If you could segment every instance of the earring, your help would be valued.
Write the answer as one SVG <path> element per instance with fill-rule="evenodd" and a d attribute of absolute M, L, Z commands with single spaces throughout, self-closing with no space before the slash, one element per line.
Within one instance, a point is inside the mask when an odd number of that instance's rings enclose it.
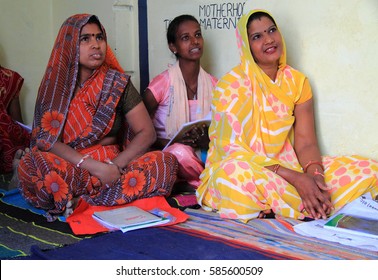
<path fill-rule="evenodd" d="M 172 52 L 176 55 L 177 53 L 177 51 Z"/>

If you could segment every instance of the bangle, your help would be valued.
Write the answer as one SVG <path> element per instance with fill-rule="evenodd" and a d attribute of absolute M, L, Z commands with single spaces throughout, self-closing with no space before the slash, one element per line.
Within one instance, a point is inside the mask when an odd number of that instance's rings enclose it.
<path fill-rule="evenodd" d="M 325 191 L 331 191 L 332 189 L 332 187 L 331 186 L 323 187 L 322 185 L 318 185 L 318 188 Z M 314 176 L 319 175 L 323 177 L 323 178 L 325 177 L 324 174 L 319 172 L 317 168 L 316 168 L 313 174 Z"/>
<path fill-rule="evenodd" d="M 278 170 L 280 167 L 279 163 L 278 165 L 277 163 L 274 167 L 273 171 L 276 175 L 278 171 Z"/>
<path fill-rule="evenodd" d="M 109 159 L 106 159 L 105 162 L 111 165 L 115 165 L 118 169 L 121 174 L 124 174 L 124 170 L 119 166 L 113 162 Z"/>
<path fill-rule="evenodd" d="M 91 156 L 87 154 L 85 155 L 84 155 L 76 165 L 76 167 L 80 168 L 81 164 L 89 157 Z"/>
<path fill-rule="evenodd" d="M 320 166 L 324 172 L 324 169 L 322 163 L 319 161 L 312 161 L 310 160 L 305 166 L 303 170 L 304 170 L 304 173 L 306 173 L 308 168 L 312 165 L 316 164 Z"/>
<path fill-rule="evenodd" d="M 323 177 L 324 179 L 324 174 L 319 172 L 317 168 L 316 168 L 313 174 L 314 176 L 319 175 Z"/>
<path fill-rule="evenodd" d="M 110 160 L 107 160 L 107 162 L 108 164 L 117 166 L 118 169 L 119 167 L 119 166 Z"/>

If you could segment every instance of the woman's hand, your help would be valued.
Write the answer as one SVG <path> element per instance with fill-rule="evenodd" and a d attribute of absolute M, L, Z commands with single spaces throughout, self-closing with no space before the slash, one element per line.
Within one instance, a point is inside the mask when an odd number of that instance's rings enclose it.
<path fill-rule="evenodd" d="M 318 187 L 321 191 L 323 195 L 327 198 L 327 200 L 331 201 L 331 198 L 330 189 L 325 183 L 323 175 L 318 173 L 313 176 L 313 178 L 315 181 Z M 327 215 L 329 215 L 334 208 L 333 205 L 328 213 L 327 211 Z M 324 210 L 328 209 L 327 205 L 324 204 L 323 207 Z"/>
<path fill-rule="evenodd" d="M 90 157 L 84 161 L 83 162 L 80 167 L 86 169 L 92 176 L 96 177 L 100 180 L 102 185 L 110 185 L 121 177 L 121 172 L 119 167 L 115 164 L 100 162 Z"/>
<path fill-rule="evenodd" d="M 329 193 L 326 191 L 321 190 L 318 186 L 318 184 L 321 184 L 321 181 L 316 181 L 316 178 L 312 176 L 305 173 L 298 173 L 297 177 L 291 182 L 297 190 L 302 200 L 304 208 L 314 219 L 319 219 L 321 218 L 326 219 L 333 209 Z M 324 179 L 323 182 L 324 185 Z"/>
<path fill-rule="evenodd" d="M 101 182 L 103 186 L 106 185 L 110 185 L 121 177 L 121 173 L 118 166 L 115 164 L 113 164 L 98 162 L 96 170 L 96 174 L 91 174 L 96 176 Z"/>
<path fill-rule="evenodd" d="M 193 128 L 187 132 L 181 140 L 180 143 L 191 146 L 191 147 L 196 148 L 204 149 L 208 149 L 209 144 L 208 127 L 209 126 L 203 125 L 201 126 L 193 126 Z"/>

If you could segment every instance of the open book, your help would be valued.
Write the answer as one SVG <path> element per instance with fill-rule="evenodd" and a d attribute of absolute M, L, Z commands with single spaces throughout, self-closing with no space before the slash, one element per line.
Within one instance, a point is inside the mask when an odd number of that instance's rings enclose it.
<path fill-rule="evenodd" d="M 354 215 L 342 213 L 334 216 L 327 221 L 323 226 L 331 230 L 335 230 L 347 232 L 360 235 L 374 238 L 378 238 L 378 219 L 371 219 Z"/>
<path fill-rule="evenodd" d="M 120 230 L 123 232 L 144 228 L 150 227 L 167 223 L 171 221 L 171 215 L 167 212 L 156 208 L 150 211 L 146 211 L 138 207 L 134 206 L 126 206 L 124 207 L 110 210 L 100 211 L 94 212 L 93 217 L 94 219 L 104 226 L 112 230 Z"/>
<path fill-rule="evenodd" d="M 210 126 L 211 120 L 211 113 L 209 113 L 205 118 L 189 122 L 183 124 L 176 134 L 174 135 L 166 145 L 163 150 L 170 146 L 171 145 L 182 139 L 184 135 L 188 132 L 195 126 L 200 126 L 205 125 L 208 127 Z"/>
<path fill-rule="evenodd" d="M 351 246 L 374 251 L 378 251 L 378 201 L 372 199 L 371 195 L 367 193 L 347 204 L 336 213 L 326 220 L 321 219 L 308 222 L 301 223 L 294 226 L 294 231 L 302 235 L 310 236 Z"/>

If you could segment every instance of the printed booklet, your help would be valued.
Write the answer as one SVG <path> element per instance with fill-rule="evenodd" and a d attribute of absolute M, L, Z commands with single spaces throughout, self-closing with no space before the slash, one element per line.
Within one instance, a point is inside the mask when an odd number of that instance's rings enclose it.
<path fill-rule="evenodd" d="M 373 199 L 369 193 L 367 193 L 347 204 L 336 213 L 326 220 L 320 219 L 308 222 L 303 222 L 294 226 L 294 231 L 302 235 L 314 237 L 321 239 L 335 242 L 350 246 L 373 251 L 378 251 L 378 201 Z"/>
<path fill-rule="evenodd" d="M 95 220 L 104 226 L 112 230 L 120 230 L 123 232 L 160 225 L 170 222 L 173 219 L 169 213 L 157 208 L 147 211 L 135 206 L 125 206 L 125 207 L 109 210 L 100 211 L 94 212 L 93 217 Z"/>
<path fill-rule="evenodd" d="M 358 234 L 364 236 L 375 238 L 378 238 L 378 220 L 371 219 L 357 216 L 343 213 L 334 216 L 327 221 L 323 226 L 329 229 L 348 232 L 352 234 Z"/>
<path fill-rule="evenodd" d="M 211 120 L 211 115 L 210 113 L 204 118 L 199 120 L 188 122 L 182 125 L 180 129 L 178 131 L 170 140 L 166 145 L 163 150 L 165 149 L 176 142 L 182 139 L 185 134 L 189 131 L 195 126 L 200 126 L 205 125 L 208 127 L 210 126 Z"/>

